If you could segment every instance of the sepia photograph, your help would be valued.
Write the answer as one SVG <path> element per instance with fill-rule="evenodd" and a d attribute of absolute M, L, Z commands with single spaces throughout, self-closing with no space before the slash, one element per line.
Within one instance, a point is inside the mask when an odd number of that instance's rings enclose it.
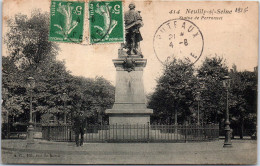
<path fill-rule="evenodd" d="M 2 63 L 1 96 L 1 164 L 8 164 L 121 164 L 135 164 L 156 165 L 161 164 L 194 165 L 220 165 L 253 165 L 257 164 L 257 117 L 259 26 L 259 1 L 183 1 L 161 0 L 5 0 L 2 3 L 2 38 L 1 55 Z"/>

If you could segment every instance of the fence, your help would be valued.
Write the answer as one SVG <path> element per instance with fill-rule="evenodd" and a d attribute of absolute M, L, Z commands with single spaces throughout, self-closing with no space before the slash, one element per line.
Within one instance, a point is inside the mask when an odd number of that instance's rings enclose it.
<path fill-rule="evenodd" d="M 40 123 L 35 123 L 33 124 L 34 128 L 34 132 L 41 132 L 42 130 L 42 124 Z"/>
<path fill-rule="evenodd" d="M 2 129 L 1 136 L 2 134 L 2 139 L 24 139 L 26 138 L 27 128 L 27 124 L 23 123 L 2 123 Z"/>
<path fill-rule="evenodd" d="M 138 124 L 134 125 L 116 125 L 89 125 L 86 127 L 86 131 L 84 135 L 84 142 L 173 142 L 202 141 L 215 140 L 219 138 L 219 125 L 206 125 L 202 126 L 194 125 L 142 125 Z M 75 140 L 75 135 L 73 129 L 71 125 L 49 125 L 47 126 L 42 126 L 42 135 L 43 139 L 54 141 L 60 141 L 67 142 Z"/>

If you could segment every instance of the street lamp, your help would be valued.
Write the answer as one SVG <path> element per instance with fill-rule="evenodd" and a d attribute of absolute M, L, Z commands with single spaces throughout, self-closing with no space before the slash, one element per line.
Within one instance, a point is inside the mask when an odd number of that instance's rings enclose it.
<path fill-rule="evenodd" d="M 30 117 L 28 131 L 27 135 L 27 139 L 29 142 L 33 142 L 33 130 L 34 130 L 32 118 L 32 91 L 35 86 L 35 79 L 33 77 L 29 77 L 27 80 L 27 86 L 30 92 Z"/>
<path fill-rule="evenodd" d="M 6 106 L 6 104 L 8 96 L 8 89 L 4 88 L 2 90 L 2 94 L 4 101 L 1 101 L 4 103 L 2 104 Z M 10 131 L 9 118 L 9 111 L 6 107 L 5 110 L 6 108 L 6 112 L 7 116 L 6 114 L 7 118 L 7 137 L 9 140 L 10 135 Z"/>
<path fill-rule="evenodd" d="M 199 82 L 198 86 L 199 84 L 197 91 L 196 99 L 198 103 L 198 108 L 197 106 L 198 110 L 197 116 L 198 120 L 197 118 L 197 124 L 200 125 L 200 108 L 201 94 L 204 90 L 206 90 L 204 82 Z M 203 79 L 198 79 L 201 81 L 203 81 Z"/>
<path fill-rule="evenodd" d="M 175 118 L 174 119 L 175 133 L 177 133 L 178 119 L 178 108 L 180 103 L 179 102 L 180 98 L 184 97 L 181 93 L 181 92 L 183 89 L 187 89 L 189 88 L 187 84 L 185 82 L 184 84 L 176 86 L 175 90 L 177 91 L 176 94 L 175 98 L 174 96 L 174 101 L 176 104 L 175 103 L 174 114 Z"/>
<path fill-rule="evenodd" d="M 226 100 L 226 109 L 225 124 L 225 139 L 223 147 L 232 147 L 231 138 L 230 122 L 229 119 L 229 110 L 228 105 L 229 107 L 228 100 L 228 93 L 230 86 L 230 84 L 231 80 L 229 76 L 225 76 L 223 79 L 223 87 L 226 88 L 226 95 L 227 93 Z"/>
<path fill-rule="evenodd" d="M 197 95 L 198 109 L 198 114 L 197 119 L 198 117 L 197 124 L 200 125 L 200 91 L 201 90 L 197 91 Z"/>
<path fill-rule="evenodd" d="M 64 93 L 63 92 L 62 99 L 64 103 L 64 122 L 66 125 L 66 109 L 65 111 L 66 105 L 66 101 L 67 97 L 66 99 L 67 95 L 68 94 Z"/>

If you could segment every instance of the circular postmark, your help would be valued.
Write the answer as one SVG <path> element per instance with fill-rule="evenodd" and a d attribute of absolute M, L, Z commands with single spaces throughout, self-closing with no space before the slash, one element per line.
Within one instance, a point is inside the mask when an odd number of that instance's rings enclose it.
<path fill-rule="evenodd" d="M 168 61 L 175 58 L 181 60 L 186 61 L 192 65 L 198 61 L 202 54 L 204 46 L 204 41 L 203 36 L 199 28 L 192 22 L 188 20 L 180 19 L 172 19 L 165 22 L 159 26 L 154 35 L 153 42 L 153 46 L 155 54 L 159 61 L 164 65 Z"/>

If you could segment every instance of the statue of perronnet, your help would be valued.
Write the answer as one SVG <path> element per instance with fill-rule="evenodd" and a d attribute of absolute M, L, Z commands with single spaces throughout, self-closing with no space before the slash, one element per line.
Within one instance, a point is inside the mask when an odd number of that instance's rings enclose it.
<path fill-rule="evenodd" d="M 130 55 L 137 55 L 143 57 L 140 46 L 140 41 L 144 40 L 143 39 L 140 33 L 140 30 L 139 30 L 143 25 L 142 18 L 140 14 L 140 11 L 135 11 L 135 5 L 134 3 L 130 3 L 129 6 L 129 10 L 125 12 L 124 16 L 125 24 L 126 42 L 125 47 L 127 50 L 127 54 Z"/>

